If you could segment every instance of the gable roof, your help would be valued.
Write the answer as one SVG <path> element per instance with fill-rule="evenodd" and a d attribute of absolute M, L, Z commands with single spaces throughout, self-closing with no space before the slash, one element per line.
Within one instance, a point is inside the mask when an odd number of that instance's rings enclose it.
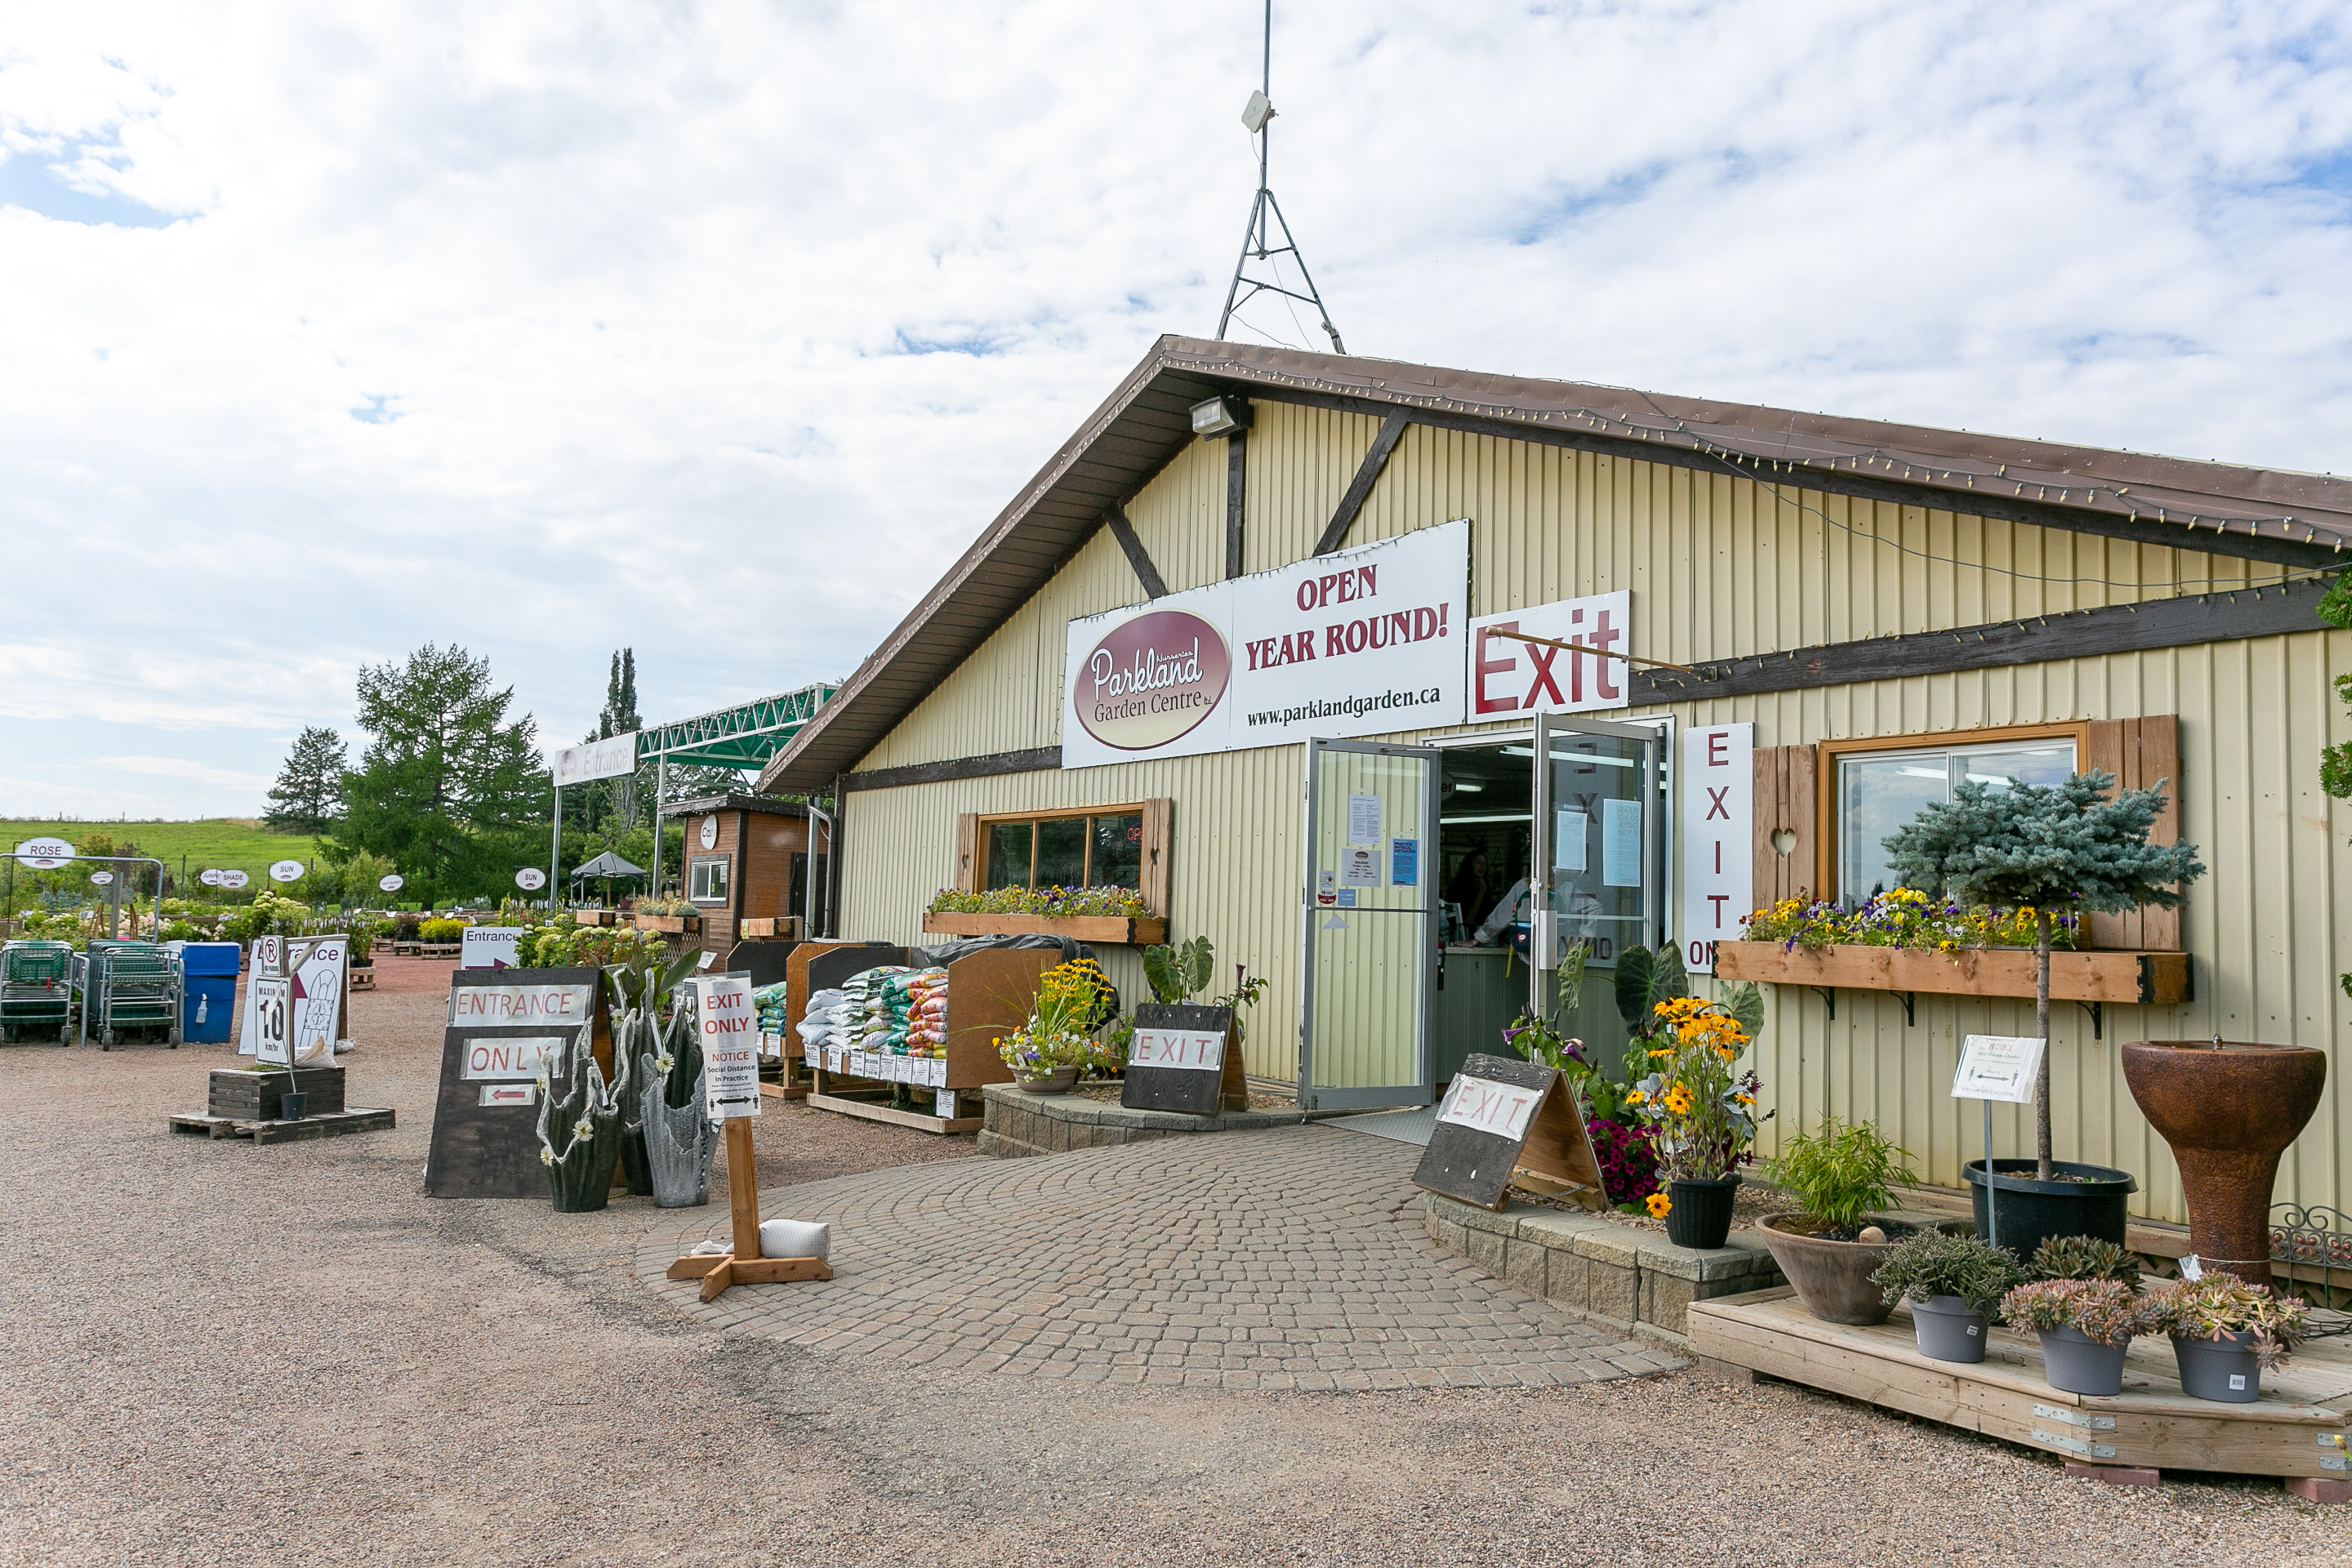
<path fill-rule="evenodd" d="M 1603 453 L 1799 488 L 1999 518 L 2313 569 L 2333 569 L 2352 537 L 2352 480 L 1606 387 L 1171 336 L 1160 340 L 759 776 L 761 791 L 823 792 L 883 739 L 929 691 L 1034 595 L 1103 523 L 1107 510 L 1135 494 L 1192 440 L 1190 406 L 1224 392 Z"/>

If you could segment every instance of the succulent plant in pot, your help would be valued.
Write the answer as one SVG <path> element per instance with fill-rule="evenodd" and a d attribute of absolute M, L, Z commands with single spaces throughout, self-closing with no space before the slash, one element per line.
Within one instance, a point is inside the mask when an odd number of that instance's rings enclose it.
<path fill-rule="evenodd" d="M 1911 1180 L 1907 1154 L 1866 1122 L 1845 1123 L 1825 1117 L 1815 1131 L 1789 1137 L 1765 1169 L 1769 1179 L 1799 1202 L 1800 1208 L 1766 1216 L 1759 1230 L 1779 1266 L 1812 1315 L 1826 1321 L 1862 1325 L 1884 1322 L 1893 1308 L 1871 1278 L 1885 1263 L 1896 1239 L 1916 1228 L 1886 1218 L 1879 1212 L 1895 1205 L 1895 1185 Z"/>
<path fill-rule="evenodd" d="M 1909 1300 L 1916 1344 L 1922 1354 L 1942 1361 L 1967 1363 L 1983 1362 L 1990 1319 L 2006 1292 L 2025 1280 L 2023 1272 L 2011 1254 L 1973 1237 L 1923 1230 L 1896 1244 L 1870 1279 L 1880 1287 L 1889 1310 L 1899 1300 Z"/>
<path fill-rule="evenodd" d="M 2113 1396 L 2120 1393 L 2125 1358 L 2132 1339 L 2150 1327 L 2147 1307 L 2129 1286 L 2111 1279 L 2037 1280 L 2013 1288 L 2001 1299 L 2000 1314 L 2011 1328 L 2036 1332 L 2043 1353 L 2045 1380 L 2054 1388 L 2091 1396 Z"/>
<path fill-rule="evenodd" d="M 2307 1307 L 2300 1298 L 2279 1296 L 2268 1288 L 2252 1285 L 2231 1273 L 2215 1272 L 2158 1289 L 2147 1299 L 2151 1329 L 2170 1335 L 2184 1392 L 2196 1398 L 2230 1403 L 2252 1402 L 2260 1396 L 2260 1372 L 2286 1355 L 2302 1335 Z"/>

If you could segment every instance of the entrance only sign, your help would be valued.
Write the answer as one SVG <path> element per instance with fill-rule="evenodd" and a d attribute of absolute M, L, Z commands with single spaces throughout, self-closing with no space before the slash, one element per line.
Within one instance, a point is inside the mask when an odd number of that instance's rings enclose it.
<path fill-rule="evenodd" d="M 1685 967 L 1696 972 L 1713 967 L 1716 942 L 1741 937 L 1741 919 L 1753 910 L 1753 724 L 1742 723 L 1685 728 L 1680 736 L 1678 839 L 1681 847 L 1681 895 L 1677 927 Z"/>
<path fill-rule="evenodd" d="M 761 1110 L 758 1079 L 759 1036 L 750 973 L 740 972 L 693 979 L 688 983 L 696 991 L 698 1038 L 706 1068 L 706 1108 L 709 1121 L 758 1116 Z"/>

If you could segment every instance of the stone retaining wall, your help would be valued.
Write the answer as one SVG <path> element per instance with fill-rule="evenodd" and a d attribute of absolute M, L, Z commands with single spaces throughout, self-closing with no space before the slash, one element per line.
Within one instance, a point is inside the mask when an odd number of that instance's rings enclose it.
<path fill-rule="evenodd" d="M 1774 1260 L 1754 1231 L 1734 1231 L 1724 1248 L 1703 1251 L 1675 1247 L 1660 1235 L 1587 1214 L 1514 1202 L 1496 1214 L 1434 1194 L 1424 1194 L 1424 1226 L 1431 1239 L 1522 1289 L 1613 1327 L 1661 1335 L 1685 1349 L 1686 1311 L 1691 1301 L 1766 1289 L 1785 1283 Z"/>
<path fill-rule="evenodd" d="M 1009 1085 L 990 1085 L 984 1090 L 984 1123 L 978 1141 L 981 1153 L 1002 1158 L 1015 1158 L 1162 1139 L 1295 1125 L 1335 1113 L 1287 1111 L 1227 1111 L 1211 1118 L 1175 1112 L 1135 1110 L 1075 1095 L 1035 1095 Z"/>

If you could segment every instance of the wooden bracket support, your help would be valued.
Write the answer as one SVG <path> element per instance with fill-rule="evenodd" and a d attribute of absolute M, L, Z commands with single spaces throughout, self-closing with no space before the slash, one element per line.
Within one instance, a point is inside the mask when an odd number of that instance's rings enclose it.
<path fill-rule="evenodd" d="M 1832 1023 L 1835 1018 L 1835 991 L 1833 987 L 1811 986 L 1812 990 L 1823 999 L 1827 1012 L 1827 1019 Z"/>

